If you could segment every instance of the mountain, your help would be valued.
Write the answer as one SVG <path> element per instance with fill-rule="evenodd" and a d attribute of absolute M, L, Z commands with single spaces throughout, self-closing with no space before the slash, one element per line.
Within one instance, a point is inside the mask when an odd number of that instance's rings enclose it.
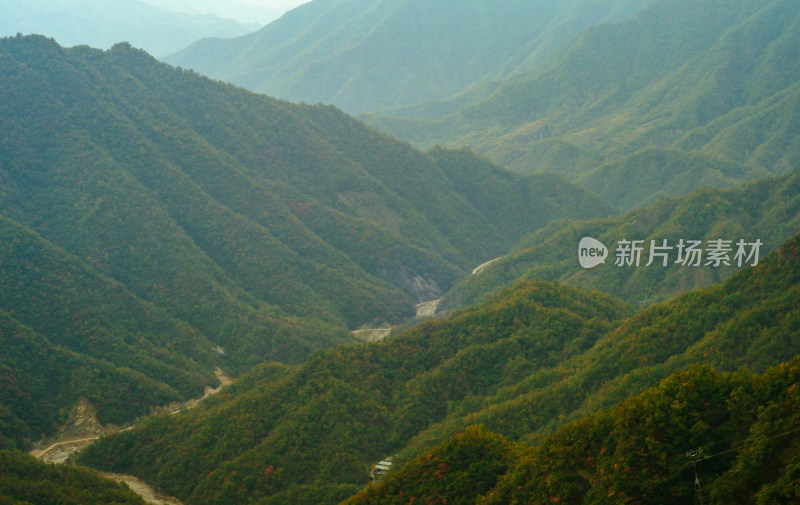
<path fill-rule="evenodd" d="M 798 411 L 800 404 L 797 389 L 800 359 L 796 358 L 785 364 L 769 369 L 762 376 L 746 372 L 720 373 L 701 366 L 674 373 L 654 387 L 616 406 L 571 423 L 534 447 L 521 443 L 516 444 L 481 427 L 470 427 L 392 473 L 385 481 L 367 488 L 346 504 L 454 503 L 500 504 L 505 503 L 637 503 L 660 504 L 687 503 L 701 496 L 704 504 L 792 503 L 798 496 L 795 473 L 798 463 Z M 701 490 L 696 492 L 695 477 Z"/>
<path fill-rule="evenodd" d="M 91 505 L 96 504 L 143 505 L 145 501 L 125 486 L 101 477 L 95 472 L 85 468 L 76 468 L 65 465 L 51 465 L 38 462 L 32 457 L 14 451 L 0 450 L 0 502 L 9 505 L 24 505 L 34 503 L 38 505 Z"/>
<path fill-rule="evenodd" d="M 404 504 L 417 502 L 437 504 L 456 503 L 477 503 L 480 498 L 493 490 L 499 481 L 519 461 L 518 453 L 528 448 L 522 444 L 516 444 L 501 436 L 490 432 L 481 426 L 470 426 L 428 452 L 415 458 L 400 469 L 394 469 L 385 479 L 367 487 L 357 495 L 343 502 L 343 504 Z"/>
<path fill-rule="evenodd" d="M 398 467 L 477 422 L 513 441 L 534 443 L 568 422 L 613 405 L 656 384 L 669 375 L 697 363 L 725 372 L 746 367 L 757 373 L 796 357 L 798 346 L 797 300 L 800 264 L 798 235 L 753 268 L 746 268 L 721 285 L 710 286 L 637 313 L 607 295 L 538 280 L 521 283 L 482 304 L 439 321 L 428 322 L 384 342 L 324 351 L 298 367 L 263 365 L 226 390 L 228 397 L 218 396 L 183 414 L 151 418 L 138 428 L 107 437 L 81 454 L 80 462 L 119 472 L 130 472 L 191 503 L 206 504 L 254 501 L 260 503 L 336 503 L 369 482 L 369 466 L 392 454 Z M 505 452 L 502 441 L 485 444 L 487 454 Z M 481 488 L 483 482 L 463 482 L 465 489 Z M 503 473 L 502 460 L 493 472 Z"/>
<path fill-rule="evenodd" d="M 149 414 L 151 407 L 201 395 L 205 386 L 217 384 L 211 371 L 218 360 L 207 337 L 183 322 L 171 317 L 162 309 L 139 298 L 119 283 L 86 266 L 79 258 L 69 255 L 18 223 L 0 217 L 2 242 L 0 249 L 0 278 L 4 279 L 0 297 L 0 340 L 4 351 L 0 363 L 4 385 L 0 395 L 0 445 L 16 445 L 24 449 L 23 441 L 36 439 L 55 431 L 56 424 L 64 421 L 65 408 L 74 404 L 83 396 L 98 408 L 101 422 L 120 424 L 136 416 Z"/>
<path fill-rule="evenodd" d="M 234 376 L 265 360 L 298 364 L 318 348 L 355 342 L 350 330 L 399 322 L 412 315 L 415 303 L 437 298 L 476 265 L 500 254 L 523 235 L 557 218 L 610 215 L 610 208 L 593 195 L 559 178 L 517 176 L 462 150 L 431 156 L 368 128 L 333 107 L 299 106 L 258 95 L 167 66 L 124 43 L 105 51 L 81 47 L 63 49 L 52 40 L 37 36 L 0 39 L 0 237 L 0 279 L 0 339 L 13 351 L 0 356 L 0 368 L 11 387 L 2 391 L 2 436 L 18 445 L 53 430 L 71 404 L 84 397 L 97 404 L 100 422 L 120 424 L 166 402 L 193 398 L 218 382 L 211 371 L 218 365 Z M 491 187 L 515 187 L 521 190 L 498 203 L 481 192 L 477 180 Z M 475 160 L 463 174 L 448 159 Z"/>
<path fill-rule="evenodd" d="M 0 5 L 0 36 L 12 36 L 17 33 L 28 34 L 40 34 L 55 38 L 63 46 L 86 45 L 106 49 L 119 42 L 128 42 L 155 55 L 161 56 L 175 52 L 204 37 L 231 37 L 240 36 L 260 28 L 259 24 L 238 22 L 208 14 L 187 14 L 165 9 L 144 1 L 135 0 L 28 0 L 21 2 L 11 0 L 1 0 Z"/>
<path fill-rule="evenodd" d="M 439 306 L 440 310 L 469 306 L 485 300 L 489 295 L 525 279 L 538 278 L 557 280 L 588 289 L 597 289 L 619 297 L 634 307 L 644 307 L 698 287 L 720 282 L 741 268 L 734 259 L 736 242 L 744 240 L 748 243 L 761 242 L 760 257 L 773 250 L 786 239 L 800 232 L 800 171 L 788 175 L 767 178 L 726 190 L 701 189 L 682 197 L 665 200 L 624 215 L 600 220 L 585 220 L 554 223 L 525 237 L 513 247 L 510 253 L 486 266 L 478 274 L 467 277 L 446 294 Z M 699 266 L 688 266 L 678 262 L 677 245 L 682 240 L 701 240 L 705 247 L 711 240 L 730 240 L 729 265 L 709 263 L 707 257 L 702 258 Z M 578 245 L 583 237 L 594 237 L 610 249 L 606 263 L 589 270 L 580 267 L 577 253 Z M 643 251 L 639 267 L 616 265 L 618 246 L 620 240 L 642 240 Z M 654 257 L 654 263 L 648 267 L 653 240 L 660 247 L 665 239 L 670 250 L 669 265 L 664 266 L 662 257 Z"/>
<path fill-rule="evenodd" d="M 572 0 L 555 3 L 542 0 L 511 0 L 492 6 L 476 0 L 315 0 L 294 9 L 257 32 L 230 40 L 210 39 L 198 41 L 179 53 L 165 57 L 167 62 L 273 96 L 299 102 L 333 104 L 351 113 L 382 109 L 444 98 L 476 84 L 526 68 L 558 47 L 571 36 L 590 24 L 621 19 L 647 4 L 651 0 Z M 518 58 L 522 50 L 526 58 Z"/>
<path fill-rule="evenodd" d="M 513 384 L 539 366 L 552 366 L 591 347 L 596 339 L 618 323 L 616 319 L 630 314 L 626 307 L 612 298 L 541 282 L 531 284 L 446 321 L 430 323 L 380 344 L 341 347 L 316 355 L 298 368 L 263 364 L 226 389 L 227 399 L 219 395 L 185 414 L 152 418 L 136 429 L 118 433 L 94 444 L 81 455 L 81 463 L 139 476 L 172 495 L 191 503 L 213 503 L 262 501 L 266 503 L 336 503 L 354 493 L 357 486 L 368 481 L 368 466 L 407 444 L 410 438 L 463 404 L 470 404 Z"/>
<path fill-rule="evenodd" d="M 287 5 L 298 3 L 293 1 L 285 2 L 279 2 L 280 7 L 260 5 L 246 0 L 242 1 L 234 0 L 160 0 L 159 5 L 162 9 L 200 15 L 205 14 L 213 14 L 223 19 L 230 18 L 244 24 L 257 23 L 259 28 L 279 18 L 287 10 Z"/>
<path fill-rule="evenodd" d="M 726 187 L 767 175 L 787 173 L 800 164 L 797 135 L 800 77 L 791 61 L 797 60 L 800 34 L 800 7 L 790 0 L 725 2 L 720 0 L 658 0 L 620 22 L 591 25 L 525 74 L 518 74 L 494 87 L 489 96 L 479 96 L 445 117 L 418 109 L 416 117 L 406 110 L 401 117 L 365 117 L 373 126 L 419 145 L 468 145 L 503 165 L 523 173 L 546 171 L 559 173 L 616 203 L 621 211 L 653 202 L 653 195 L 677 196 L 706 185 Z M 429 110 L 448 110 L 444 104 L 430 104 Z"/>

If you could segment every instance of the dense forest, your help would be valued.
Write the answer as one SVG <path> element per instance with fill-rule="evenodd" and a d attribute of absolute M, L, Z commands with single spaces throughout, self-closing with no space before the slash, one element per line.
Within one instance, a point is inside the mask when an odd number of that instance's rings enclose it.
<path fill-rule="evenodd" d="M 800 5 L 794 0 L 514 0 L 491 6 L 476 0 L 312 0 L 245 38 L 202 40 L 168 60 L 192 69 L 169 66 L 126 41 L 104 49 L 65 46 L 44 35 L 0 37 L 0 504 L 143 503 L 125 487 L 100 477 L 97 470 L 132 475 L 189 505 L 525 504 L 788 504 L 800 501 L 800 171 Z M 588 236 L 602 247 L 586 251 L 592 260 L 608 246 L 606 264 L 582 265 L 580 243 Z M 389 336 L 364 344 L 360 330 Z M 638 262 L 624 253 L 637 243 L 643 246 Z M 691 263 L 687 247 L 699 245 L 701 257 Z M 418 308 L 438 307 L 438 313 L 416 317 Z M 354 118 L 336 107 L 369 113 Z"/>
<path fill-rule="evenodd" d="M 0 438 L 17 446 L 51 432 L 69 406 L 83 396 L 96 404 L 101 422 L 118 424 L 149 412 L 152 407 L 201 395 L 205 386 L 216 386 L 215 365 L 235 375 L 265 360 L 298 364 L 318 348 L 354 341 L 349 329 L 398 322 L 413 315 L 413 304 L 439 297 L 472 267 L 499 254 L 526 233 L 558 218 L 609 215 L 611 208 L 585 190 L 550 176 L 520 177 L 482 160 L 470 174 L 440 168 L 449 155 L 435 158 L 378 133 L 331 107 L 295 105 L 246 92 L 163 64 L 123 43 L 106 52 L 84 47 L 65 49 L 43 36 L 0 39 L 0 223 L 0 273 L 4 283 L 0 295 L 0 339 L 5 349 L 0 365 L 7 386 L 1 393 Z M 477 181 L 498 187 L 514 186 L 523 190 L 501 201 L 489 197 Z"/>
<path fill-rule="evenodd" d="M 526 282 L 505 291 L 485 303 L 441 321 L 428 322 L 381 343 L 322 351 L 300 366 L 267 365 L 256 368 L 227 390 L 227 397 L 216 397 L 188 413 L 152 418 L 138 428 L 99 441 L 81 454 L 80 462 L 100 468 L 137 475 L 174 495 L 198 504 L 256 503 L 336 503 L 369 482 L 369 466 L 392 454 L 399 466 L 476 423 L 513 441 L 533 444 L 563 425 L 641 393 L 669 375 L 699 364 L 720 372 L 746 369 L 759 373 L 795 357 L 800 343 L 797 313 L 800 275 L 800 239 L 798 235 L 753 268 L 745 269 L 722 284 L 701 289 L 637 313 L 607 295 L 538 280 Z"/>
<path fill-rule="evenodd" d="M 766 176 L 784 174 L 796 168 L 800 160 L 800 145 L 797 141 L 800 80 L 797 65 L 800 30 L 800 8 L 794 0 L 750 0 L 734 2 L 723 0 L 659 0 L 643 5 L 638 12 L 617 23 L 598 23 L 584 30 L 533 67 L 486 87 L 485 92 L 451 99 L 457 110 L 440 103 L 427 103 L 407 111 L 364 116 L 371 125 L 422 147 L 467 145 L 520 173 L 547 171 L 558 173 L 601 195 L 621 211 L 628 211 L 662 197 L 679 196 L 704 186 L 727 187 Z"/>
<path fill-rule="evenodd" d="M 379 110 L 444 99 L 460 92 L 485 85 L 532 67 L 590 24 L 619 21 L 653 0 L 563 0 L 556 3 L 546 0 L 507 0 L 501 4 L 490 5 L 478 0 L 336 0 L 307 2 L 256 32 L 234 38 L 208 38 L 196 42 L 184 50 L 162 59 L 167 62 L 259 92 L 296 102 L 331 103 L 350 113 Z"/>
<path fill-rule="evenodd" d="M 766 178 L 726 190 L 704 188 L 685 196 L 666 200 L 611 218 L 553 223 L 524 237 L 504 256 L 482 270 L 480 274 L 467 277 L 448 292 L 440 305 L 440 310 L 469 306 L 484 300 L 490 294 L 524 279 L 537 278 L 567 282 L 576 286 L 601 290 L 618 297 L 635 307 L 645 307 L 698 287 L 720 282 L 743 267 L 735 262 L 710 266 L 705 259 L 697 266 L 687 267 L 678 262 L 675 247 L 681 239 L 701 240 L 704 244 L 717 239 L 752 242 L 760 240 L 760 257 L 775 249 L 785 240 L 800 232 L 800 172 L 795 171 L 788 175 Z M 589 270 L 582 269 L 576 260 L 576 248 L 582 237 L 595 237 L 610 248 L 609 255 L 605 265 Z M 643 240 L 645 250 L 638 267 L 631 265 L 615 265 L 619 240 Z M 647 266 L 652 241 L 661 245 L 665 239 L 673 249 L 670 262 L 665 267 L 661 261 Z"/>
<path fill-rule="evenodd" d="M 344 503 L 349 505 L 426 503 L 433 504 L 546 504 L 557 503 L 592 504 L 662 504 L 689 503 L 701 496 L 704 504 L 717 505 L 792 503 L 797 499 L 797 470 L 800 463 L 800 397 L 797 384 L 800 379 L 800 357 L 758 375 L 747 372 L 720 373 L 701 365 L 671 374 L 657 385 L 615 406 L 571 423 L 532 446 L 522 442 L 515 443 L 480 426 L 472 426 L 416 458 L 381 482 L 368 488 Z"/>
<path fill-rule="evenodd" d="M 38 462 L 33 458 L 18 451 L 0 450 L 0 503 L 6 505 L 144 505 L 144 501 L 127 487 L 103 478 L 93 471 L 85 468 L 76 468 L 65 465 L 49 465 Z"/>

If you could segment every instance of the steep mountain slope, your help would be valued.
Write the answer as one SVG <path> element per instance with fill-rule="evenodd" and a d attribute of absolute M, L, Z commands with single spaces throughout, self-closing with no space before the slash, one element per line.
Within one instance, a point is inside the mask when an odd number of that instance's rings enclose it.
<path fill-rule="evenodd" d="M 28 34 L 40 34 L 55 38 L 63 46 L 86 45 L 106 49 L 117 43 L 126 41 L 155 55 L 161 56 L 175 52 L 204 37 L 231 37 L 240 36 L 260 28 L 259 24 L 243 23 L 210 15 L 196 14 L 192 15 L 169 11 L 147 2 L 136 0 L 28 0 L 21 2 L 10 0 L 1 0 L 0 5 L 0 36 L 11 36 L 17 33 Z"/>
<path fill-rule="evenodd" d="M 121 484 L 102 478 L 93 471 L 83 468 L 77 468 L 61 465 L 50 465 L 37 462 L 31 457 L 18 452 L 8 451 L 0 451 L 0 502 L 6 505 L 25 505 L 33 503 L 40 505 L 105 505 L 109 504 L 130 505 L 143 505 L 145 502 L 131 490 Z"/>
<path fill-rule="evenodd" d="M 709 183 L 723 187 L 764 175 L 784 173 L 800 164 L 797 134 L 800 76 L 792 62 L 797 60 L 800 34 L 800 7 L 790 0 L 725 2 L 718 0 L 660 0 L 622 22 L 592 26 L 526 75 L 504 81 L 488 98 L 471 104 L 438 121 L 425 120 L 374 118 L 373 125 L 420 145 L 469 145 L 508 167 L 523 172 L 548 170 L 560 173 L 609 198 L 625 190 L 620 209 L 630 209 L 645 202 L 656 190 L 673 197 Z"/>
<path fill-rule="evenodd" d="M 513 184 L 527 189 L 490 208 L 478 190 L 465 193 L 437 163 L 465 152 L 433 157 L 369 129 L 332 107 L 297 106 L 257 95 L 172 68 L 125 44 L 104 52 L 84 47 L 64 49 L 44 37 L 0 38 L 0 200 L 1 309 L 10 340 L 19 332 L 40 346 L 42 360 L 24 365 L 4 354 L 0 363 L 26 400 L 11 406 L 11 424 L 29 423 L 28 430 L 3 432 L 18 440 L 51 429 L 59 412 L 40 414 L 26 396 L 48 381 L 43 375 L 53 356 L 70 356 L 67 371 L 101 359 L 112 383 L 124 392 L 102 399 L 95 372 L 75 377 L 79 388 L 44 388 L 37 398 L 60 409 L 81 395 L 100 402 L 100 418 L 119 422 L 165 400 L 192 398 L 217 381 L 210 372 L 216 364 L 235 374 L 267 359 L 297 364 L 318 348 L 354 341 L 348 331 L 366 325 L 397 322 L 412 314 L 414 303 L 436 298 L 475 265 L 500 254 L 524 234 L 554 219 L 582 215 L 605 216 L 611 211 L 599 199 L 570 184 L 547 177 L 519 177 L 483 161 L 471 176 L 488 184 Z M 542 205 L 541 200 L 560 202 L 564 205 Z"/>
<path fill-rule="evenodd" d="M 63 422 L 64 408 L 85 397 L 98 408 L 102 423 L 121 423 L 135 416 L 147 414 L 152 406 L 201 395 L 205 385 L 217 384 L 211 370 L 218 360 L 208 339 L 184 322 L 172 318 L 162 309 L 140 299 L 116 281 L 108 278 L 19 224 L 0 216 L 0 280 L 0 340 L 3 350 L 0 362 L 4 386 L 0 392 L 0 445 L 21 445 L 21 441 L 36 439 L 53 432 L 57 422 Z"/>
<path fill-rule="evenodd" d="M 624 306 L 610 298 L 537 282 L 448 321 L 430 324 L 381 344 L 340 348 L 315 356 L 300 368 L 262 367 L 244 377 L 226 391 L 230 400 L 215 399 L 184 415 L 154 418 L 141 429 L 126 431 L 88 449 L 82 461 L 139 475 L 171 494 L 198 503 L 264 500 L 269 503 L 331 503 L 345 498 L 367 479 L 368 464 L 403 446 L 410 437 L 474 395 L 484 396 L 519 378 L 529 366 L 553 365 L 590 347 L 598 337 L 614 325 L 614 319 L 629 313 Z M 514 356 L 529 363 L 508 368 L 505 363 Z M 152 458 L 159 458 L 166 464 L 153 466 Z"/>
<path fill-rule="evenodd" d="M 698 287 L 721 281 L 741 268 L 732 260 L 736 252 L 735 243 L 741 239 L 749 243 L 761 240 L 760 257 L 773 250 L 783 241 L 800 232 L 800 171 L 789 175 L 764 179 L 727 190 L 702 189 L 682 197 L 663 201 L 625 215 L 603 220 L 588 220 L 554 223 L 522 239 L 509 254 L 487 266 L 479 274 L 467 277 L 448 293 L 439 306 L 441 310 L 469 306 L 484 300 L 492 293 L 525 279 L 538 278 L 563 281 L 576 286 L 601 290 L 619 297 L 635 307 L 644 307 Z M 702 241 L 705 247 L 710 240 L 731 240 L 730 266 L 707 264 L 709 258 L 703 257 L 700 265 L 688 267 L 678 262 L 677 246 L 681 239 Z M 596 238 L 610 249 L 605 263 L 590 270 L 582 269 L 578 261 L 578 244 L 584 236 Z M 622 240 L 642 240 L 643 250 L 639 267 L 616 265 L 618 244 Z M 666 239 L 670 255 L 669 265 L 664 266 L 662 257 L 655 257 L 655 262 L 647 267 L 653 239 L 659 248 Z"/>
<path fill-rule="evenodd" d="M 140 428 L 110 437 L 90 447 L 81 457 L 82 462 L 117 471 L 132 472 L 195 504 L 252 501 L 263 503 L 335 503 L 368 481 L 368 466 L 391 453 L 399 465 L 477 421 L 512 439 L 532 442 L 566 422 L 614 404 L 653 385 L 671 373 L 693 363 L 703 363 L 723 371 L 746 366 L 758 372 L 794 357 L 798 350 L 799 235 L 754 268 L 748 268 L 726 282 L 629 316 L 630 310 L 610 297 L 539 280 L 524 283 L 479 306 L 441 321 L 427 323 L 382 343 L 325 351 L 299 367 L 266 366 L 253 371 L 221 396 L 184 415 L 154 418 Z"/>
<path fill-rule="evenodd" d="M 702 494 L 704 503 L 724 505 L 754 503 L 791 503 L 800 498 L 796 485 L 800 426 L 797 384 L 800 372 L 800 357 L 758 376 L 745 372 L 725 374 L 699 366 L 675 373 L 655 386 L 615 407 L 569 424 L 534 447 L 512 442 L 478 427 L 471 427 L 391 474 L 386 481 L 368 488 L 346 504 L 406 504 L 410 500 L 428 503 L 472 503 L 484 505 L 507 503 L 547 504 L 552 503 L 606 503 L 661 504 L 688 503 Z M 694 467 L 686 452 L 698 453 L 697 476 L 702 492 L 696 493 Z"/>
<path fill-rule="evenodd" d="M 647 4 L 650 0 L 573 0 L 557 3 L 540 0 L 511 0 L 491 6 L 477 0 L 315 0 L 299 7 L 256 33 L 230 40 L 211 39 L 199 41 L 180 53 L 167 57 L 165 61 L 257 91 L 294 101 L 332 103 L 349 112 L 367 111 L 443 98 L 461 91 L 474 83 L 527 68 L 584 27 L 597 22 L 620 19 Z"/>
<path fill-rule="evenodd" d="M 479 426 L 471 426 L 429 451 L 415 458 L 400 469 L 396 469 L 384 480 L 369 486 L 357 495 L 343 502 L 349 504 L 404 504 L 417 502 L 435 504 L 460 503 L 475 503 L 478 498 L 486 494 L 496 487 L 498 480 L 519 460 L 517 453 L 528 448 L 522 444 L 516 444 Z"/>

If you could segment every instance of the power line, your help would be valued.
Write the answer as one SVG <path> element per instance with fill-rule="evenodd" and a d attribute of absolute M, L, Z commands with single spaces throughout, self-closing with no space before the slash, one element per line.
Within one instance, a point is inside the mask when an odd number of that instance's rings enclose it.
<path fill-rule="evenodd" d="M 722 451 L 708 455 L 704 455 L 701 449 L 686 451 L 685 456 L 691 460 L 680 468 L 682 470 L 694 465 L 695 471 L 695 488 L 696 502 L 702 504 L 702 489 L 700 486 L 699 475 L 697 472 L 696 464 L 716 457 L 777 438 L 783 437 L 800 431 L 800 425 L 790 430 L 774 435 L 760 438 L 752 442 L 744 444 Z M 642 494 L 649 491 L 653 491 L 656 487 L 652 486 L 643 487 L 635 493 L 627 497 L 627 501 L 631 501 Z M 676 476 L 667 480 L 668 482 L 678 477 Z"/>
<path fill-rule="evenodd" d="M 706 456 L 703 453 L 702 449 L 686 451 L 685 455 L 690 461 L 680 469 L 684 469 L 690 466 L 694 466 L 695 482 L 695 505 L 704 505 L 703 498 L 703 492 L 697 469 L 697 464 L 719 456 L 774 439 L 789 435 L 800 431 L 800 426 L 788 431 L 764 438 L 759 438 L 758 440 Z"/>
<path fill-rule="evenodd" d="M 701 449 L 686 451 L 686 457 L 690 460 L 689 464 L 693 465 L 695 476 L 695 501 L 696 505 L 703 505 L 703 493 L 702 488 L 697 470 L 697 463 L 705 459 Z"/>
<path fill-rule="evenodd" d="M 701 449 L 687 451 L 684 456 L 689 458 L 689 462 L 682 466 L 682 470 L 694 465 L 695 473 L 695 499 L 697 504 L 704 505 L 702 493 L 703 493 L 697 470 L 697 464 L 719 456 L 774 439 L 786 436 L 800 431 L 800 424 L 793 429 L 774 435 L 760 438 L 757 440 L 715 453 L 706 456 Z M 436 457 L 439 461 L 451 464 L 455 464 L 475 461 L 470 458 L 447 459 L 449 458 Z M 627 496 L 627 501 L 631 501 L 642 494 L 648 491 L 653 491 L 656 487 L 652 486 L 643 487 L 635 493 Z M 677 476 L 667 479 L 665 482 L 671 481 L 679 477 Z"/>
<path fill-rule="evenodd" d="M 800 431 L 800 426 L 799 426 L 791 430 L 778 434 L 768 437 L 759 439 L 755 441 L 745 444 L 729 449 L 707 456 L 701 458 L 696 462 L 701 462 L 727 453 L 737 451 L 744 448 L 776 438 L 782 437 L 796 432 Z M 684 468 L 689 465 L 685 465 Z"/>

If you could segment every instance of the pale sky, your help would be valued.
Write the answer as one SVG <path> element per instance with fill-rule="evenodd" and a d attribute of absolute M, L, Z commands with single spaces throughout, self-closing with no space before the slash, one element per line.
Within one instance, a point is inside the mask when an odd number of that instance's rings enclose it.
<path fill-rule="evenodd" d="M 288 10 L 307 2 L 309 0 L 241 0 L 241 3 L 269 8 L 273 8 L 285 10 Z"/>

